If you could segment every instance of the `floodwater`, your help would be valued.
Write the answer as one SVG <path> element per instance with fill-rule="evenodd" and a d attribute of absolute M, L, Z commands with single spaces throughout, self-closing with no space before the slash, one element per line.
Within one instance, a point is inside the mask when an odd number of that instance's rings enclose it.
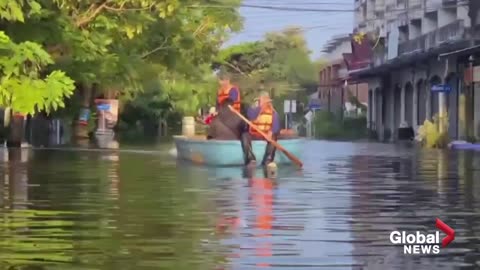
<path fill-rule="evenodd" d="M 480 204 L 480 153 L 428 151 L 386 144 L 310 141 L 306 146 L 303 172 L 291 167 L 280 167 L 277 180 L 265 179 L 260 171 L 251 179 L 244 179 L 240 168 L 211 169 L 180 164 L 168 156 L 169 145 L 149 147 L 141 151 L 17 150 L 8 152 L 0 149 L 0 269 L 61 270 L 238 269 L 477 269 L 480 264 Z M 437 255 L 404 255 L 402 246 L 392 245 L 388 239 L 392 230 L 435 232 L 435 218 L 440 218 L 456 231 L 456 239 Z"/>

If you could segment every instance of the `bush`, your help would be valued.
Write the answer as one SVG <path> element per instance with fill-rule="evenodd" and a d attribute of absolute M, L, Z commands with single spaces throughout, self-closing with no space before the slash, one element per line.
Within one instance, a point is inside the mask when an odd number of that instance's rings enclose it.
<path fill-rule="evenodd" d="M 314 121 L 315 130 L 315 134 L 317 138 L 326 139 L 357 139 L 366 138 L 368 134 L 367 129 L 367 122 L 366 117 L 348 118 L 344 118 L 343 120 L 339 117 L 332 113 L 323 111 L 324 112 L 317 112 Z"/>
<path fill-rule="evenodd" d="M 417 139 L 427 148 L 443 148 L 447 147 L 449 142 L 448 129 L 448 116 L 441 119 L 436 114 L 433 118 L 433 122 L 426 120 L 423 125 L 419 127 Z M 439 128 L 442 123 L 445 131 L 440 134 Z"/>

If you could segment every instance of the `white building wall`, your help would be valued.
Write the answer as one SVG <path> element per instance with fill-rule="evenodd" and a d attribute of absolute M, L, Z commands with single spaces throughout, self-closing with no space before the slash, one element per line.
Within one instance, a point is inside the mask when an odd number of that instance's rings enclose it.
<path fill-rule="evenodd" d="M 442 5 L 442 0 L 425 0 L 425 7 L 427 11 L 435 10 L 439 9 Z"/>
<path fill-rule="evenodd" d="M 471 21 L 468 15 L 468 9 L 466 8 L 457 8 L 456 12 L 457 14 L 457 16 L 456 16 L 459 20 L 463 20 L 464 22 L 464 26 L 466 27 L 470 27 L 471 25 Z"/>
<path fill-rule="evenodd" d="M 445 26 L 454 22 L 457 18 L 457 14 L 455 9 L 439 9 L 438 12 L 438 27 L 440 27 Z"/>
<path fill-rule="evenodd" d="M 437 27 L 437 19 L 432 16 L 428 17 L 423 17 L 422 20 L 422 34 L 426 34 L 436 29 Z"/>
<path fill-rule="evenodd" d="M 350 41 L 344 41 L 336 47 L 330 52 L 324 55 L 329 61 L 334 61 L 338 60 L 343 59 L 343 53 L 350 53 L 352 52 L 351 48 L 351 44 Z"/>
<path fill-rule="evenodd" d="M 473 133 L 477 138 L 480 137 L 480 86 L 476 85 L 475 87 L 474 96 L 474 109 Z"/>
<path fill-rule="evenodd" d="M 418 37 L 422 34 L 421 27 L 418 26 L 413 24 L 410 24 L 409 27 L 409 40 L 410 40 L 414 39 Z"/>

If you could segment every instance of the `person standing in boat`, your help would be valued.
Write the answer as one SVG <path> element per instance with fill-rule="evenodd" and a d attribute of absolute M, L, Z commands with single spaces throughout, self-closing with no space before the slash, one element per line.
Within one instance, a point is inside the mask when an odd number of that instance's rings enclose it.
<path fill-rule="evenodd" d="M 241 97 L 239 88 L 231 83 L 230 76 L 226 73 L 221 73 L 219 77 L 219 81 L 220 87 L 217 93 L 217 112 L 220 112 L 220 107 L 224 105 L 227 100 L 230 100 L 232 103 L 232 107 L 239 112 L 241 112 Z"/>
<path fill-rule="evenodd" d="M 244 129 L 244 124 L 242 119 L 238 117 L 235 113 L 230 110 L 228 106 L 229 105 L 233 106 L 233 102 L 228 97 L 227 100 L 222 104 L 217 112 L 217 114 L 210 123 L 207 135 L 207 139 L 224 140 L 240 140 L 241 135 Z"/>
<path fill-rule="evenodd" d="M 258 107 L 249 108 L 247 112 L 247 118 L 264 133 L 273 140 L 277 141 L 280 130 L 280 126 L 279 117 L 273 106 L 272 101 L 267 91 L 261 93 L 258 99 Z M 241 141 L 246 165 L 248 165 L 256 163 L 256 158 L 252 149 L 252 140 L 264 140 L 263 136 L 254 129 L 248 126 L 247 126 L 241 134 Z M 262 161 L 262 165 L 267 165 L 273 162 L 274 160 L 276 149 L 272 144 L 268 143 L 267 144 Z"/>

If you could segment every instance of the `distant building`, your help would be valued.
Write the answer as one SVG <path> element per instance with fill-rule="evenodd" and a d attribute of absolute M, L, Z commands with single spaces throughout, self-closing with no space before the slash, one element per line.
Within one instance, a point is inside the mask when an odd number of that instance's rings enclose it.
<path fill-rule="evenodd" d="M 336 113 L 340 113 L 344 112 L 348 109 L 357 111 L 357 107 L 350 102 L 352 97 L 355 97 L 361 103 L 367 106 L 368 104 L 368 84 L 364 83 L 357 84 L 357 83 L 349 78 L 347 66 L 344 58 L 344 54 L 350 54 L 352 51 L 351 39 L 350 35 L 340 35 L 332 37 L 324 47 L 322 56 L 327 62 L 326 66 L 319 72 L 319 82 L 318 95 L 322 109 L 328 111 Z"/>
<path fill-rule="evenodd" d="M 432 120 L 444 106 L 448 112 L 449 120 L 448 132 L 452 139 L 464 139 L 473 136 L 480 140 L 480 95 L 476 94 L 480 80 L 471 74 L 475 73 L 471 67 L 480 65 L 479 49 L 474 47 L 480 43 L 478 27 L 480 23 L 480 0 L 355 0 L 355 28 L 352 32 L 360 36 L 364 36 L 363 44 L 369 44 L 371 51 L 353 53 L 354 63 L 361 62 L 365 65 L 353 66 L 349 69 L 350 76 L 360 81 L 367 82 L 370 88 L 369 99 L 369 126 L 383 141 L 394 141 L 398 139 L 398 131 L 401 126 L 407 125 L 415 130 L 427 120 Z M 447 93 L 441 94 L 433 89 L 452 89 Z M 472 92 L 472 80 L 477 83 Z M 445 100 L 439 97 L 445 95 Z"/>

